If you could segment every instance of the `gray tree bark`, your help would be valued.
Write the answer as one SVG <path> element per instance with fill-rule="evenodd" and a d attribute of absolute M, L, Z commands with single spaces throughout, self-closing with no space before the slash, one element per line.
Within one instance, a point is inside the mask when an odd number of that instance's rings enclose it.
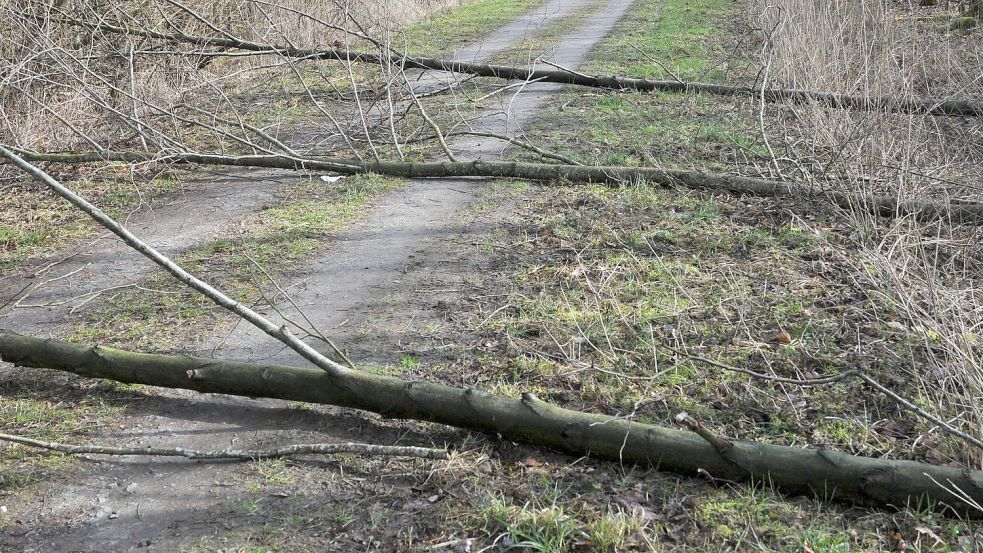
<path fill-rule="evenodd" d="M 157 160 L 165 162 L 257 167 L 336 172 L 344 174 L 373 173 L 411 178 L 473 177 L 514 178 L 538 181 L 565 181 L 579 183 L 599 183 L 617 185 L 646 182 L 666 187 L 677 187 L 763 196 L 787 197 L 827 201 L 845 209 L 862 210 L 886 217 L 913 216 L 922 220 L 944 219 L 954 223 L 974 225 L 983 224 L 983 203 L 902 201 L 892 196 L 870 196 L 850 192 L 818 189 L 801 183 L 692 171 L 658 169 L 653 167 L 589 166 L 493 161 L 447 162 L 403 162 L 259 155 L 232 156 L 203 154 L 171 154 L 160 156 L 139 152 L 108 151 L 76 153 L 45 153 L 17 150 L 24 159 L 36 162 L 82 163 L 105 161 L 142 162 Z"/>
<path fill-rule="evenodd" d="M 50 368 L 89 377 L 206 392 L 310 402 L 354 408 L 394 418 L 437 422 L 460 428 L 500 435 L 509 439 L 630 464 L 642 464 L 690 475 L 704 472 L 715 478 L 769 483 L 783 490 L 810 494 L 845 502 L 901 507 L 927 500 L 954 509 L 961 515 L 983 516 L 983 472 L 913 462 L 860 457 L 833 451 L 808 449 L 700 437 L 697 433 L 561 408 L 525 393 L 519 400 L 497 396 L 480 391 L 355 371 L 333 374 L 319 370 L 181 356 L 135 353 L 102 346 L 81 346 L 61 341 L 34 338 L 0 330 L 0 358 L 18 366 Z"/>
<path fill-rule="evenodd" d="M 869 97 L 794 89 L 770 89 L 702 83 L 652 80 L 612 76 L 592 76 L 559 69 L 538 69 L 468 62 L 428 57 L 411 56 L 399 53 L 372 53 L 333 48 L 329 49 L 305 49 L 284 45 L 259 43 L 233 38 L 194 36 L 177 33 L 165 33 L 131 27 L 120 27 L 104 23 L 96 24 L 73 20 L 67 22 L 103 31 L 144 37 L 170 42 L 271 54 L 306 60 L 332 60 L 378 64 L 389 64 L 404 68 L 437 70 L 509 80 L 549 82 L 599 88 L 647 91 L 660 91 L 727 96 L 754 96 L 769 102 L 814 103 L 834 108 L 857 110 L 878 110 L 901 113 L 920 113 L 945 116 L 983 116 L 983 105 L 969 100 L 905 99 L 890 97 Z"/>

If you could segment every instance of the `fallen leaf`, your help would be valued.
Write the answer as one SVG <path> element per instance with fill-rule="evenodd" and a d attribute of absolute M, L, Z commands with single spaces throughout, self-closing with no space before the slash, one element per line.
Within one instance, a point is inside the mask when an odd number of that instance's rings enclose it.
<path fill-rule="evenodd" d="M 914 429 L 914 422 L 907 420 L 902 419 L 898 420 L 891 420 L 876 429 L 879 433 L 892 438 L 901 439 L 905 439 L 909 438 L 911 433 Z"/>
<path fill-rule="evenodd" d="M 915 529 L 917 533 L 923 536 L 927 536 L 935 540 L 933 547 L 937 547 L 944 542 L 930 529 L 925 526 L 916 526 Z"/>

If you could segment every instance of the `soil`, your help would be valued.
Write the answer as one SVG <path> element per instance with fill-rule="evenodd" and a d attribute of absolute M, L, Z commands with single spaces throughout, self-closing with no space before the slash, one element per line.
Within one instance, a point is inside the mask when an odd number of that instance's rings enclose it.
<path fill-rule="evenodd" d="M 439 319 L 432 308 L 440 289 L 391 295 L 384 293 L 400 283 L 466 282 L 482 269 L 466 254 L 473 239 L 508 213 L 500 209 L 482 212 L 477 224 L 471 209 L 486 181 L 464 179 L 451 181 L 415 180 L 379 200 L 368 218 L 341 233 L 324 253 L 293 276 L 293 298 L 315 325 L 334 338 L 360 362 L 395 363 L 400 346 L 375 333 L 363 332 L 368 322 L 397 324 L 422 318 Z M 174 551 L 256 527 L 255 511 L 242 505 L 254 495 L 243 489 L 250 476 L 241 463 L 206 463 L 154 458 L 110 459 L 89 459 L 68 481 L 40 489 L 32 500 L 10 506 L 15 526 L 0 538 L 0 549 L 15 551 Z M 384 421 L 343 410 L 292 405 L 282 402 L 159 390 L 147 390 L 118 423 L 118 428 L 108 428 L 92 441 L 210 449 L 307 442 L 358 441 L 408 444 L 457 443 L 467 438 L 464 433 L 435 427 L 422 434 L 421 425 Z M 360 460 L 308 461 L 314 481 L 292 484 L 290 492 L 261 498 L 270 505 L 297 502 L 297 489 L 317 489 L 317 505 L 346 506 L 354 496 L 360 499 L 359 524 L 339 526 L 331 537 L 312 533 L 314 543 L 332 550 L 389 550 L 404 524 L 371 529 L 373 506 L 386 505 L 391 517 L 413 518 L 416 529 L 424 528 L 436 501 L 419 497 L 430 485 L 426 470 L 405 470 L 406 461 Z M 58 304 L 44 308 L 11 310 L 0 323 L 24 333 L 57 336 L 69 327 L 74 298 L 92 291 L 135 283 L 151 266 L 107 237 L 51 258 L 61 261 L 32 279 L 35 268 L 3 280 L 0 297 L 9 298 L 32 281 L 65 277 L 33 291 L 24 304 Z M 200 184 L 130 217 L 128 227 L 169 255 L 185 251 L 271 200 L 275 181 L 292 178 L 287 172 L 250 173 L 247 181 L 239 175 Z M 554 0 L 459 51 L 458 56 L 484 60 L 525 38 L 531 30 L 591 4 L 588 0 Z M 630 8 L 632 0 L 611 0 L 559 43 L 551 62 L 574 69 Z M 475 127 L 504 134 L 525 126 L 560 87 L 534 84 L 502 99 L 502 107 L 486 112 Z M 241 324 L 229 334 L 216 334 L 209 342 L 215 356 L 296 364 L 302 360 L 263 334 Z M 451 141 L 451 148 L 463 159 L 498 157 L 507 145 L 494 139 L 464 139 Z"/>
<path fill-rule="evenodd" d="M 73 249 L 52 254 L 42 261 L 7 274 L 0 283 L 0 297 L 25 307 L 10 309 L 0 317 L 0 326 L 39 336 L 58 336 L 71 325 L 71 313 L 92 293 L 135 284 L 152 269 L 153 263 L 108 233 Z M 167 255 L 178 254 L 211 237 L 246 213 L 259 209 L 272 200 L 279 184 L 296 176 L 286 171 L 251 171 L 246 173 L 203 180 L 153 200 L 151 204 L 131 214 L 124 223 L 135 234 Z"/>

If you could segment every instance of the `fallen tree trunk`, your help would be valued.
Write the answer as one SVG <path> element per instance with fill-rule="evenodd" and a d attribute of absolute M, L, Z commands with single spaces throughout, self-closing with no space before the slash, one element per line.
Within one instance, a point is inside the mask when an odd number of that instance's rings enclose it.
<path fill-rule="evenodd" d="M 199 391 L 327 404 L 373 412 L 387 417 L 437 422 L 461 428 L 501 435 L 509 439 L 631 464 L 637 463 L 686 474 L 706 473 L 715 478 L 770 483 L 783 490 L 807 493 L 841 501 L 901 507 L 926 500 L 954 508 L 959 514 L 983 515 L 983 472 L 911 462 L 859 457 L 836 452 L 701 437 L 698 433 L 633 422 L 615 417 L 572 411 L 543 402 L 530 393 L 511 400 L 476 390 L 355 371 L 334 375 L 320 370 L 180 356 L 134 353 L 101 346 L 81 346 L 61 341 L 29 337 L 0 330 L 0 359 L 19 366 L 49 368 L 89 377 Z"/>
<path fill-rule="evenodd" d="M 275 55 L 304 60 L 331 60 L 377 64 L 388 64 L 405 68 L 434 70 L 510 80 L 548 82 L 598 88 L 707 94 L 725 96 L 755 96 L 769 102 L 814 103 L 834 108 L 858 110 L 880 110 L 901 113 L 918 113 L 948 116 L 983 116 L 983 104 L 965 100 L 921 99 L 906 99 L 891 97 L 870 97 L 793 89 L 765 89 L 694 82 L 662 81 L 612 76 L 593 76 L 560 69 L 538 69 L 478 63 L 392 53 L 379 54 L 338 48 L 324 49 L 305 49 L 284 45 L 266 44 L 231 38 L 186 35 L 181 33 L 165 33 L 132 27 L 120 27 L 104 23 L 96 24 L 73 20 L 62 20 L 71 24 L 113 33 L 138 36 L 170 42 L 238 50 Z"/>
<path fill-rule="evenodd" d="M 860 209 L 885 217 L 913 216 L 921 220 L 943 219 L 955 223 L 983 225 L 983 203 L 951 201 L 943 203 L 902 201 L 890 196 L 875 196 L 832 190 L 823 190 L 801 183 L 692 171 L 669 170 L 650 167 L 590 166 L 493 161 L 447 162 L 403 162 L 259 155 L 235 156 L 187 153 L 156 155 L 139 152 L 123 152 L 111 151 L 76 153 L 46 153 L 17 150 L 19 156 L 31 161 L 73 163 L 108 161 L 135 162 L 159 161 L 164 162 L 338 172 L 344 174 L 370 173 L 411 178 L 479 177 L 512 178 L 540 181 L 563 180 L 573 182 L 623 184 L 644 181 L 667 187 L 682 187 L 700 190 L 721 191 L 761 196 L 773 196 L 824 200 L 846 209 Z"/>

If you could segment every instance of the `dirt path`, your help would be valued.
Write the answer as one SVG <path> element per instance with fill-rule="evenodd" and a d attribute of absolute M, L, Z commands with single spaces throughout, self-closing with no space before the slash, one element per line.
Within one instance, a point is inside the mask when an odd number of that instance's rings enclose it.
<path fill-rule="evenodd" d="M 68 485 L 48 490 L 20 515 L 27 522 L 18 545 L 40 551 L 172 551 L 202 538 L 227 534 L 246 524 L 227 508 L 243 494 L 234 486 L 243 465 L 147 459 L 96 460 Z M 298 274 L 293 297 L 316 325 L 354 351 L 391 350 L 392 343 L 359 343 L 358 329 L 367 312 L 363 308 L 377 302 L 391 286 L 410 276 L 418 278 L 439 263 L 449 238 L 462 232 L 461 214 L 473 203 L 485 180 L 415 180 L 381 199 L 369 218 L 342 233 L 326 252 Z M 195 448 L 243 447 L 295 442 L 364 440 L 382 443 L 428 443 L 437 436 L 420 436 L 407 427 L 346 414 L 344 410 L 320 409 L 316 413 L 295 409 L 284 403 L 160 390 L 159 395 L 132 408 L 116 432 L 106 431 L 117 443 L 173 445 Z M 164 251 L 180 251 L 218 231 L 223 224 L 269 200 L 269 188 L 258 187 L 217 216 L 200 217 L 223 204 L 222 192 L 242 183 L 222 183 L 212 191 L 215 201 L 194 217 L 181 202 L 168 211 L 156 210 L 156 224 L 149 214 L 138 214 L 130 223 L 154 244 L 168 244 Z M 87 291 L 134 281 L 147 267 L 129 269 L 137 261 L 115 246 L 100 245 L 59 265 L 62 275 L 79 267 L 83 280 L 72 278 L 64 288 L 50 288 L 33 300 L 55 301 Z M 575 69 L 594 45 L 605 36 L 630 7 L 631 0 L 611 0 L 561 41 L 551 62 Z M 527 124 L 558 89 L 558 85 L 530 85 L 504 98 L 474 125 L 481 130 L 510 133 Z M 459 51 L 459 56 L 486 59 L 526 37 L 535 24 L 562 17 L 593 4 L 590 0 L 555 0 L 499 30 L 488 40 Z M 265 335 L 241 324 L 231 334 L 212 337 L 216 356 L 298 364 L 302 361 Z M 67 317 L 67 307 L 44 310 L 17 310 L 1 324 L 29 332 L 48 332 Z M 465 159 L 498 157 L 508 144 L 490 138 L 453 140 L 450 147 Z M 411 301 L 394 316 L 412 318 L 416 308 Z M 379 463 L 370 459 L 361 467 L 365 471 Z"/>
<path fill-rule="evenodd" d="M 0 281 L 0 304 L 20 300 L 18 309 L 0 310 L 0 326 L 14 329 L 27 334 L 55 336 L 69 327 L 76 308 L 83 302 L 90 307 L 98 304 L 88 294 L 135 284 L 153 268 L 151 263 L 109 234 L 69 250 L 53 253 L 34 266 L 13 270 Z M 153 207 L 143 206 L 125 219 L 128 228 L 166 254 L 173 256 L 208 241 L 245 214 L 256 211 L 275 199 L 277 186 L 298 178 L 293 171 L 251 169 L 239 171 L 227 171 L 225 176 L 199 179 L 186 188 L 153 200 Z M 509 46 L 530 36 L 538 27 L 567 16 L 582 7 L 582 3 L 559 0 L 551 0 L 508 23 L 481 40 L 458 49 L 455 54 L 462 59 L 486 61 Z M 442 85 L 451 75 L 431 72 L 413 84 L 422 91 Z"/>
<path fill-rule="evenodd" d="M 119 241 L 115 236 L 106 234 L 75 249 L 54 254 L 41 264 L 16 271 L 4 277 L 0 283 L 0 301 L 18 300 L 13 307 L 0 316 L 0 326 L 28 334 L 46 336 L 57 336 L 71 326 L 73 310 L 83 303 L 94 305 L 99 302 L 87 294 L 134 284 L 154 268 L 151 262 Z M 175 255 L 207 240 L 244 214 L 256 210 L 274 199 L 277 184 L 296 177 L 288 172 L 255 171 L 248 174 L 201 180 L 193 188 L 183 189 L 153 200 L 156 207 L 140 209 L 127 218 L 126 224 L 131 230 L 166 254 Z"/>
<path fill-rule="evenodd" d="M 487 182 L 480 179 L 421 179 L 411 181 L 379 204 L 368 219 L 340 235 L 335 244 L 302 275 L 292 296 L 314 325 L 333 337 L 358 327 L 363 314 L 358 308 L 375 300 L 409 271 L 426 271 L 418 256 L 438 246 L 441 239 L 461 233 L 454 216 L 475 200 L 475 191 Z M 476 130 L 501 134 L 514 134 L 530 123 L 543 106 L 562 85 L 548 84 L 531 84 L 501 99 L 501 105 L 487 110 L 473 124 Z M 631 0 L 613 0 L 590 18 L 583 26 L 564 37 L 550 62 L 574 69 L 584 60 L 591 48 L 610 31 L 631 4 Z M 219 357 L 292 364 L 303 362 L 297 355 L 255 328 L 240 324 L 229 336 L 222 336 L 213 344 Z M 451 149 L 461 159 L 498 159 L 509 144 L 493 138 L 465 137 L 448 142 Z M 299 314 L 293 313 L 288 304 L 278 308 L 299 321 Z M 579 0 L 569 4 L 590 5 L 588 1 Z M 269 309 L 266 315 L 276 319 L 276 313 Z M 311 341 L 314 347 L 324 349 L 322 344 Z"/>

